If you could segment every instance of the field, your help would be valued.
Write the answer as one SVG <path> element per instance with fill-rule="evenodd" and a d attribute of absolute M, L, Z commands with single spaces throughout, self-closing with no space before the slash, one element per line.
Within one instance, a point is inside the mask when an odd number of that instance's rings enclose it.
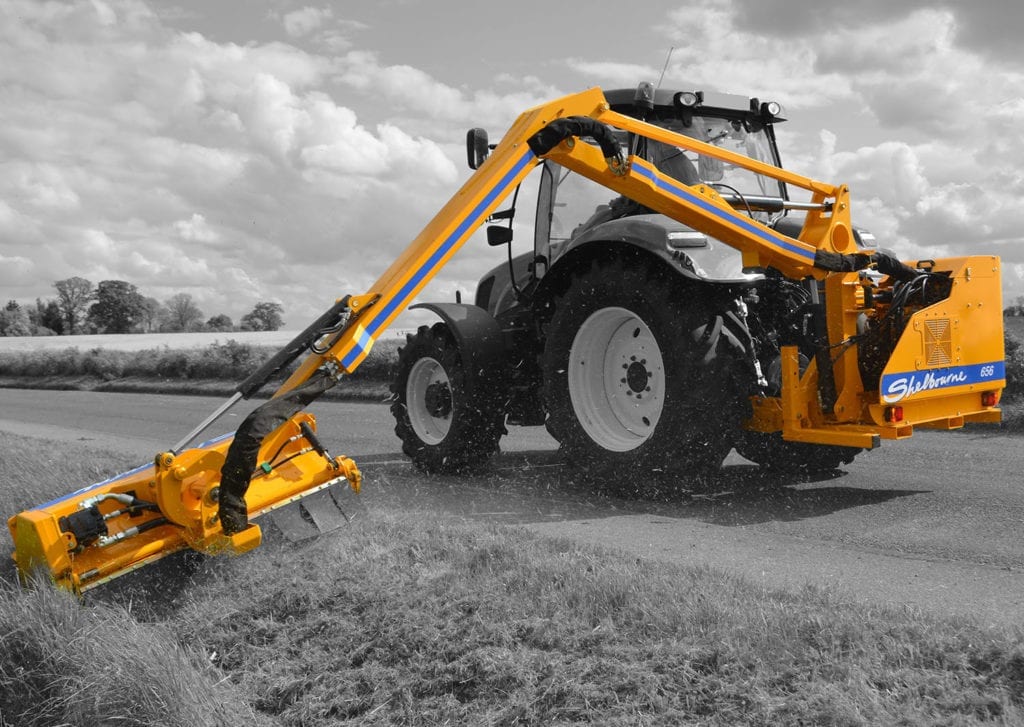
<path fill-rule="evenodd" d="M 84 604 L 41 583 L 23 592 L 5 569 L 0 585 L 0 724 L 256 725 L 423 724 L 849 725 L 1018 724 L 1024 719 L 1024 636 L 1019 629 L 983 629 L 968 620 L 941 620 L 915 612 L 851 605 L 826 590 L 777 591 L 707 568 L 691 569 L 655 564 L 562 539 L 540 538 L 518 528 L 439 520 L 430 512 L 373 512 L 351 527 L 303 545 L 289 545 L 270 533 L 267 545 L 237 560 L 173 558 L 89 595 Z M 59 469 L 62 481 L 94 481 L 134 463 L 128 457 L 71 443 L 58 450 L 39 440 L 0 434 L 0 510 L 10 514 L 59 493 L 52 474 Z"/>

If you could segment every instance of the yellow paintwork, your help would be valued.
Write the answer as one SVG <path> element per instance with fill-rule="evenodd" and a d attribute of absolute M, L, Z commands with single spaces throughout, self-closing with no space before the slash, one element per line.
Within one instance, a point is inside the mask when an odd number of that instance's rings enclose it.
<path fill-rule="evenodd" d="M 156 456 L 154 463 L 89 487 L 11 518 L 8 523 L 15 546 L 15 562 L 23 576 L 35 570 L 46 572 L 61 586 L 80 593 L 186 547 L 209 554 L 239 554 L 260 544 L 260 528 L 256 525 L 230 538 L 223 536 L 217 517 L 216 487 L 219 483 L 220 467 L 232 437 L 224 437 L 176 455 L 164 452 Z M 249 517 L 253 519 L 320 489 L 337 480 L 344 480 L 358 493 L 362 476 L 352 459 L 336 456 L 331 464 L 300 440 L 287 441 L 300 433 L 299 423 L 305 421 L 315 428 L 313 416 L 302 412 L 265 439 L 260 451 L 260 463 L 284 446 L 277 458 L 278 462 L 296 453 L 296 457 L 254 477 L 246 495 Z M 135 516 L 126 513 L 107 522 L 110 536 L 162 516 L 170 522 L 108 546 L 90 545 L 75 553 L 74 536 L 61 531 L 59 519 L 78 511 L 83 501 L 108 493 L 134 493 L 140 500 L 158 503 L 161 512 L 144 512 Z M 118 503 L 108 500 L 97 505 L 104 514 L 124 507 Z"/>
<path fill-rule="evenodd" d="M 828 334 L 832 346 L 837 399 L 832 411 L 824 411 L 819 401 L 817 362 L 800 372 L 795 348 L 783 349 L 783 391 L 780 397 L 755 397 L 747 429 L 782 433 L 786 440 L 871 448 L 880 440 L 910 437 L 914 427 L 957 428 L 967 421 L 998 421 L 999 408 L 981 403 L 983 391 L 998 395 L 1004 385 L 999 259 L 989 255 L 935 260 L 935 270 L 948 271 L 954 280 L 951 295 L 939 304 L 914 312 L 883 372 L 883 385 L 891 388 L 888 402 L 879 390 L 865 390 L 857 362 L 856 341 L 858 318 L 880 316 L 879 309 L 866 307 L 864 282 L 857 273 L 829 273 L 813 266 L 815 250 L 855 253 L 848 188 L 807 178 L 611 111 L 601 90 L 595 88 L 531 108 L 518 118 L 488 158 L 365 294 L 350 296 L 348 323 L 326 343 L 324 353 L 310 354 L 276 392 L 278 396 L 307 381 L 321 366 L 349 374 L 364 360 L 374 341 L 540 161 L 526 141 L 557 117 L 588 116 L 615 127 L 703 154 L 810 191 L 812 200 L 829 208 L 810 212 L 797 239 L 784 236 L 731 207 L 710 185 L 685 185 L 664 175 L 647 161 L 632 156 L 614 170 L 596 147 L 567 138 L 544 156 L 615 191 L 739 249 L 748 267 L 772 266 L 791 278 L 824 280 Z M 229 540 L 221 533 L 214 496 L 229 437 L 174 454 L 159 454 L 154 464 L 13 517 L 9 522 L 15 545 L 15 559 L 22 574 L 41 569 L 63 586 L 79 592 L 185 547 L 207 552 L 242 552 L 259 544 L 260 534 L 255 526 Z M 89 546 L 75 553 L 73 538 L 61 530 L 58 519 L 75 511 L 83 499 L 102 492 L 135 492 L 142 500 L 154 500 L 169 523 L 107 547 Z M 255 476 L 245 498 L 252 518 L 343 478 L 358 492 L 360 475 L 352 460 L 336 457 L 332 466 L 314 452 L 307 452 L 268 473 Z M 302 412 L 264 441 L 260 457 L 267 457 L 298 431 L 299 421 L 313 419 Z M 135 518 L 123 515 L 110 523 L 112 533 L 158 516 L 149 512 Z M 902 422 L 888 422 L 886 411 L 901 406 Z M 891 291 L 889 282 L 870 283 L 875 293 Z M 949 348 L 948 368 L 936 367 L 935 361 Z M 285 445 L 285 455 L 302 445 Z M 976 375 L 984 381 L 959 381 Z"/>

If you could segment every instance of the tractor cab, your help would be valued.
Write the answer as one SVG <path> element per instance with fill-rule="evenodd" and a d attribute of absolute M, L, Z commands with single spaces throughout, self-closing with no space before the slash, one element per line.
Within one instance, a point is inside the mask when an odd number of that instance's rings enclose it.
<path fill-rule="evenodd" d="M 610 195 L 607 188 L 548 160 L 543 164 L 536 208 L 533 251 L 520 255 L 486 273 L 478 286 L 476 304 L 496 316 L 509 310 L 547 274 L 562 256 L 581 246 L 610 239 L 641 247 L 681 268 L 684 273 L 711 280 L 744 283 L 752 278 L 744 272 L 739 252 L 627 198 Z M 708 92 L 656 89 L 645 83 L 634 89 L 611 90 L 604 93 L 612 110 L 777 167 L 781 166 L 773 126 L 783 120 L 781 105 L 752 98 Z M 722 161 L 637 135 L 616 132 L 624 152 L 650 161 L 661 171 L 684 185 L 709 185 L 760 222 L 774 226 L 786 215 L 782 204 L 789 198 L 785 183 Z M 512 209 L 494 216 L 487 237 L 492 246 L 512 243 Z M 486 135 L 477 128 L 467 136 L 469 166 L 476 168 L 488 155 Z"/>

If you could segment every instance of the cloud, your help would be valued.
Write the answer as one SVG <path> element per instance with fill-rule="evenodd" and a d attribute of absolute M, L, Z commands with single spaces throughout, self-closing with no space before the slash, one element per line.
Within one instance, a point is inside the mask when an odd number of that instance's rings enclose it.
<path fill-rule="evenodd" d="M 316 8 L 307 6 L 299 10 L 288 13 L 283 16 L 283 25 L 288 35 L 294 38 L 305 36 L 318 29 L 328 20 L 334 16 L 331 8 Z"/>
<path fill-rule="evenodd" d="M 847 74 L 833 72 L 814 72 L 815 49 L 806 38 L 784 43 L 740 22 L 744 15 L 731 0 L 707 0 L 699 3 L 689 2 L 670 12 L 668 21 L 655 30 L 666 36 L 674 48 L 665 73 L 664 85 L 670 87 L 701 87 L 729 93 L 760 94 L 760 90 L 786 105 L 811 106 L 832 105 L 850 98 L 852 92 Z"/>
<path fill-rule="evenodd" d="M 72 275 L 131 281 L 146 295 L 162 298 L 187 289 L 208 315 L 225 312 L 237 320 L 259 299 L 282 300 L 288 319 L 298 326 L 343 293 L 365 292 L 465 179 L 463 138 L 467 126 L 488 126 L 494 141 L 524 109 L 579 88 L 579 79 L 627 86 L 660 76 L 664 50 L 623 58 L 595 51 L 589 38 L 558 31 L 567 42 L 515 50 L 531 57 L 473 82 L 425 71 L 440 64 L 355 44 L 368 26 L 340 15 L 338 5 L 301 6 L 259 20 L 283 40 L 216 41 L 200 32 L 177 30 L 142 0 L 5 1 L 0 7 L 0 219 L 5 258 L 19 261 L 13 294 L 28 299 L 52 296 L 52 281 Z M 780 132 L 795 170 L 853 186 L 856 218 L 898 248 L 918 255 L 999 249 L 1024 266 L 1024 256 L 1008 243 L 1020 228 L 1021 171 L 1024 92 L 1019 62 L 982 49 L 980 32 L 994 21 L 988 4 L 969 14 L 957 3 L 865 1 L 856 7 L 773 0 L 680 1 L 668 15 L 649 14 L 646 45 L 675 47 L 664 83 L 752 94 L 783 101 L 793 120 Z M 464 289 L 505 254 L 473 241 L 440 275 L 433 287 L 444 297 Z M 517 231 L 517 250 L 526 249 L 530 232 Z M 519 223 L 531 214 L 523 196 Z"/>
<path fill-rule="evenodd" d="M 822 3 L 815 0 L 735 0 L 735 26 L 744 31 L 788 39 L 796 37 L 828 36 L 843 33 L 855 36 L 864 30 L 870 31 L 897 23 L 908 15 L 924 10 L 946 14 L 952 19 L 952 40 L 962 50 L 985 57 L 1002 65 L 1022 66 L 1024 57 L 1019 51 L 1020 43 L 1019 25 L 1007 20 L 1018 17 L 1019 5 L 1016 0 L 988 0 L 984 2 L 973 2 L 969 0 L 905 0 L 897 3 L 890 0 L 860 0 L 856 3 Z M 914 43 L 914 36 L 905 36 L 902 41 Z"/>
<path fill-rule="evenodd" d="M 324 91 L 336 61 L 281 43 L 251 44 L 216 43 L 198 34 L 169 30 L 142 2 L 123 1 L 50 4 L 14 1 L 1 11 L 8 17 L 0 26 L 0 79 L 8 101 L 0 111 L 0 149 L 10 161 L 2 162 L 0 226 L 9 233 L 8 250 L 45 241 L 62 252 L 47 271 L 33 270 L 30 297 L 52 295 L 52 281 L 69 275 L 130 281 L 147 295 L 190 288 L 204 309 L 215 299 L 231 305 L 225 312 L 236 318 L 251 307 L 253 293 L 284 298 L 277 289 L 309 291 L 293 303 L 312 313 L 342 293 L 321 270 L 372 247 L 382 262 L 398 252 L 453 188 L 457 175 L 454 163 L 437 143 L 385 122 L 366 128 L 352 109 L 340 104 Z M 411 93 L 419 81 L 443 87 L 413 69 L 364 66 L 398 93 Z M 292 265 L 314 257 L 320 274 L 303 280 Z M 414 99 L 411 110 L 440 101 L 428 94 Z M 235 296 L 226 287 L 245 279 L 246 296 Z M 386 264 L 357 276 L 365 286 Z M 396 207 L 419 216 L 386 213 Z"/>
<path fill-rule="evenodd" d="M 208 243 L 216 242 L 220 237 L 215 230 L 210 227 L 204 216 L 195 212 L 189 220 L 179 220 L 173 223 L 174 228 L 178 234 L 183 240 L 190 241 Z"/>
<path fill-rule="evenodd" d="M 434 138 L 465 134 L 465 124 L 491 126 L 505 128 L 524 110 L 539 103 L 564 95 L 565 91 L 532 75 L 517 77 L 500 73 L 487 88 L 470 92 L 438 80 L 422 70 L 408 65 L 383 63 L 376 52 L 365 50 L 354 50 L 337 59 L 334 80 L 365 95 L 368 103 L 386 102 L 390 120 L 407 128 L 429 132 Z"/>
<path fill-rule="evenodd" d="M 0 284 L 7 290 L 13 290 L 18 288 L 23 281 L 24 277 L 31 274 L 34 269 L 34 264 L 30 258 L 19 256 L 10 256 L 0 253 Z M 2 303 L 6 303 L 5 299 Z"/>
<path fill-rule="evenodd" d="M 349 50 L 353 44 L 352 37 L 368 28 L 364 23 L 348 19 L 337 18 L 330 7 L 321 8 L 306 6 L 298 10 L 279 15 L 275 11 L 270 14 L 275 17 L 279 17 L 286 33 L 291 39 L 308 41 L 327 52 L 340 53 Z"/>

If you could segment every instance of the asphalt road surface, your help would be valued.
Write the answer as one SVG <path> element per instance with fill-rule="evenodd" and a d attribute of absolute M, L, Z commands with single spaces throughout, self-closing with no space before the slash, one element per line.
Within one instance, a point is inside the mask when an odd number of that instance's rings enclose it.
<path fill-rule="evenodd" d="M 519 524 L 540 533 L 568 537 L 652 559 L 720 568 L 743 575 L 766 588 L 797 588 L 808 583 L 838 587 L 848 599 L 907 607 L 944 615 L 970 615 L 988 623 L 1024 624 L 1024 482 L 1024 437 L 1005 434 L 993 428 L 947 433 L 920 431 L 910 440 L 886 443 L 877 451 L 864 453 L 834 476 L 814 479 L 772 479 L 733 452 L 709 493 L 642 499 L 595 494 L 575 482 L 543 428 L 514 428 L 502 441 L 502 453 L 480 474 L 463 477 L 423 477 L 403 458 L 386 405 L 325 402 L 313 405 L 322 438 L 332 453 L 352 456 L 365 474 L 363 504 L 368 508 L 413 508 L 446 516 Z M 93 442 L 98 449 L 132 453 L 142 462 L 174 444 L 222 402 L 214 398 L 0 390 L 0 430 L 51 439 Z M 252 405 L 244 401 L 208 432 L 212 435 L 235 429 Z"/>

